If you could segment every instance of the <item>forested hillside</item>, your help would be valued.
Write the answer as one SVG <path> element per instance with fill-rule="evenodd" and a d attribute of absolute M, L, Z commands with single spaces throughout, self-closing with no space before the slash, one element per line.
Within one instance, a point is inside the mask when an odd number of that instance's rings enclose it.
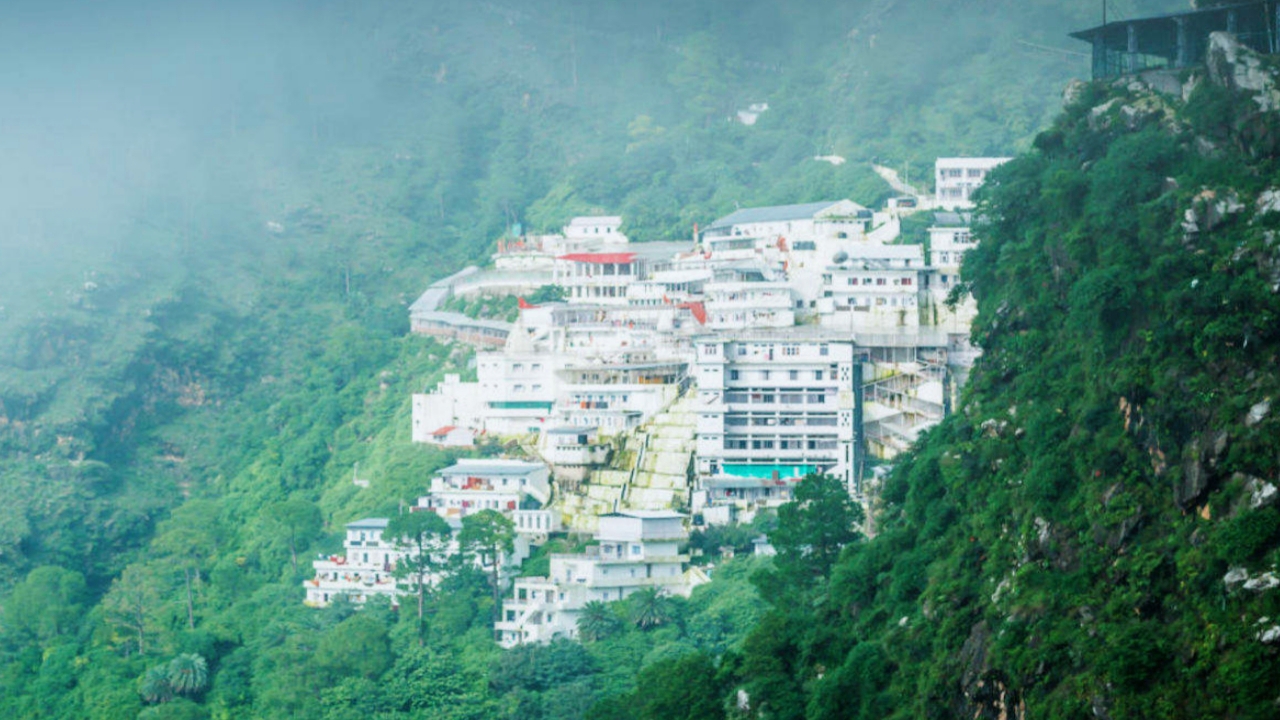
<path fill-rule="evenodd" d="M 873 160 L 923 180 L 935 155 L 1034 153 L 1009 172 L 1010 207 L 1038 202 L 1031 179 L 1051 157 L 1108 158 L 1106 139 L 1065 128 L 1031 142 L 1059 109 L 1061 88 L 1088 65 L 1062 30 L 1095 23 L 1096 7 L 1064 2 L 877 1 L 611 4 L 541 0 L 518 3 L 134 3 L 127 9 L 72 1 L 17 4 L 1 32 L 5 66 L 25 68 L 0 82 L 2 105 L 14 109 L 0 143 L 10 161 L 0 174 L 0 617 L 0 707 L 17 717 L 283 717 L 383 712 L 465 717 L 580 717 L 598 700 L 631 690 L 631 671 L 665 661 L 725 692 L 741 677 L 764 677 L 721 657 L 740 642 L 759 610 L 743 572 L 645 630 L 627 618 L 586 657 L 577 649 L 566 676 L 582 680 L 571 703 L 546 677 L 496 680 L 503 661 L 485 633 L 490 607 L 484 580 L 460 576 L 424 647 L 388 613 L 311 612 L 299 604 L 309 553 L 336 549 L 343 521 L 396 510 L 448 456 L 408 444 L 408 394 L 466 366 L 466 352 L 406 335 L 406 304 L 432 280 L 484 257 L 508 226 L 550 230 L 578 212 L 618 212 L 637 241 L 677 237 L 737 206 L 848 197 L 872 205 L 890 193 L 866 163 Z M 1003 343 L 1051 342 L 1061 318 L 1046 306 L 1025 335 L 1000 334 L 1050 296 L 1001 297 L 1040 278 L 992 249 L 974 271 L 995 364 Z M 892 529 L 871 547 L 882 572 L 900 551 L 917 567 L 900 600 L 911 605 L 953 547 L 999 547 L 990 532 L 925 541 Z M 1095 195 L 1113 205 L 1081 205 L 1092 181 L 1060 162 L 1055 194 L 1079 237 L 1095 240 L 1128 193 L 1156 191 L 1113 175 Z M 163 704 L 139 691 L 147 672 L 194 653 L 206 663 L 202 684 Z M 860 630 L 847 621 L 825 625 L 842 634 L 783 673 L 800 693 L 818 666 L 837 667 Z M 889 514 L 926 511 L 907 501 L 934 486 L 912 478 L 950 457 L 933 442 L 890 489 Z M 1026 406 L 998 393 L 935 435 L 971 443 L 990 409 Z M 893 674 L 895 697 L 947 696 L 932 669 Z M 1142 307 L 1131 286 L 1100 276 L 1067 296 L 1084 305 L 1114 296 Z M 1121 331 L 1130 316 L 1107 316 L 1106 326 L 1067 328 L 1111 338 L 1089 351 L 1117 353 L 1136 341 Z M 441 688 L 433 706 L 414 706 L 409 689 L 373 706 L 372 682 Z M 1134 422 L 1164 423 L 1144 394 L 1124 392 Z M 1096 257 L 1067 256 L 1051 287 L 1066 287 Z M 1134 15 L 1182 6 L 1181 2 L 1112 2 L 1113 13 Z M 1017 520 L 1070 528 L 1060 504 Z M 930 531 L 957 533 L 960 506 L 930 519 Z M 754 101 L 770 104 L 753 127 L 729 119 Z M 1178 397 L 1247 397 L 1193 383 Z M 1175 468 L 1188 434 L 1159 446 Z M 998 249 L 1021 225 L 990 228 Z M 1069 367 L 1080 373 L 1102 367 L 1105 354 Z M 1158 140 L 1138 133 L 1134 151 L 1153 152 Z M 361 492 L 350 482 L 356 463 L 372 487 Z M 1184 173 L 1227 173 L 1226 159 Z M 990 378 L 973 392 L 1013 392 Z M 850 159 L 838 167 L 812 158 L 833 153 Z M 1058 479 L 1036 491 L 1052 504 Z M 1150 321 L 1132 332 L 1175 332 Z M 365 662 L 355 647 L 386 648 Z M 1195 351 L 1224 352 L 1225 339 Z M 1208 302 L 1202 291 L 1177 302 Z"/>
<path fill-rule="evenodd" d="M 1280 428 L 1275 412 L 1280 270 L 1275 234 L 1280 225 L 1280 148 L 1275 137 L 1278 69 L 1273 60 L 1253 58 L 1256 84 L 1245 77 L 1246 57 L 1233 66 L 1218 52 L 1209 72 L 1186 73 L 1161 92 L 1132 81 L 1073 87 L 1064 113 L 1023 156 L 1004 167 L 983 187 L 981 244 L 964 268 L 981 310 L 975 334 L 985 351 L 957 412 L 922 440 L 884 488 L 879 537 L 850 547 L 818 582 L 782 593 L 746 642 L 743 678 L 755 710 L 773 718 L 928 717 L 1274 718 L 1277 709 L 1280 525 L 1275 489 L 1280 468 Z"/>

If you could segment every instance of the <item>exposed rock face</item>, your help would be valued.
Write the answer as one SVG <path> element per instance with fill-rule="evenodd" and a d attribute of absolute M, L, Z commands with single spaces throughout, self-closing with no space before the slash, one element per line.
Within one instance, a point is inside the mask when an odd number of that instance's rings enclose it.
<path fill-rule="evenodd" d="M 1212 485 L 1218 460 L 1226 450 L 1228 438 L 1226 433 L 1221 431 L 1196 437 L 1184 451 L 1183 471 L 1181 479 L 1174 488 L 1175 500 L 1179 506 L 1185 509 L 1197 503 Z"/>
<path fill-rule="evenodd" d="M 1262 56 L 1241 44 L 1230 34 L 1223 32 L 1215 32 L 1210 34 L 1207 64 L 1210 79 L 1220 86 L 1249 93 L 1262 111 L 1280 110 L 1280 93 L 1277 89 L 1274 76 L 1264 67 Z"/>

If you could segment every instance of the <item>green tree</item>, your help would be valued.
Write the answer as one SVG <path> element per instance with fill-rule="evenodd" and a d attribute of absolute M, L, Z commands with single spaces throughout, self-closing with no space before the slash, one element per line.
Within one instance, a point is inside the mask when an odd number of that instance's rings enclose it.
<path fill-rule="evenodd" d="M 292 572 L 296 575 L 298 571 L 298 544 L 317 536 L 323 524 L 323 517 L 318 505 L 299 497 L 294 497 L 269 506 L 265 515 L 273 524 L 282 529 L 286 535 L 289 547 Z"/>
<path fill-rule="evenodd" d="M 594 642 L 605 639 L 621 629 L 621 620 L 618 615 L 610 605 L 602 601 L 592 600 L 584 605 L 577 621 L 577 626 L 580 639 L 585 642 Z"/>
<path fill-rule="evenodd" d="M 145 702 L 153 704 L 167 702 L 173 698 L 174 690 L 169 679 L 168 668 L 163 665 L 150 667 L 139 680 L 139 693 Z"/>
<path fill-rule="evenodd" d="M 195 695 L 202 691 L 208 684 L 208 669 L 206 661 L 201 655 L 193 653 L 183 653 L 171 660 L 166 669 L 166 676 L 170 685 L 177 694 L 184 695 Z"/>
<path fill-rule="evenodd" d="M 356 675 L 368 679 L 375 679 L 390 667 L 394 659 L 392 654 L 386 626 L 368 613 L 362 612 L 346 619 L 328 631 L 317 644 L 315 657 L 317 663 L 342 675 Z"/>
<path fill-rule="evenodd" d="M 496 510 L 487 509 L 465 516 L 462 521 L 462 528 L 459 533 L 458 540 L 464 554 L 474 554 L 480 559 L 481 563 L 489 568 L 490 583 L 493 600 L 493 616 L 496 621 L 501 611 L 501 569 L 504 558 L 514 552 L 515 528 L 512 520 Z"/>
<path fill-rule="evenodd" d="M 447 567 L 446 553 L 451 539 L 451 530 L 446 521 L 433 511 L 403 513 L 389 521 L 384 537 L 398 545 L 405 553 L 397 563 L 395 570 L 397 578 L 410 580 L 417 598 L 418 639 L 420 645 L 425 641 L 425 615 L 427 590 L 434 583 L 434 577 Z"/>
<path fill-rule="evenodd" d="M 674 618 L 674 614 L 670 599 L 661 588 L 652 586 L 642 588 L 632 593 L 627 597 L 626 601 L 631 621 L 637 628 L 647 631 L 670 623 Z"/>
<path fill-rule="evenodd" d="M 640 672 L 634 697 L 639 720 L 714 720 L 725 717 L 724 702 L 725 688 L 719 678 L 713 657 L 705 653 L 697 653 L 674 659 L 657 661 Z"/>
<path fill-rule="evenodd" d="M 0 620 L 5 632 L 19 639 L 32 639 L 44 643 L 72 630 L 81 616 L 83 604 L 89 597 L 83 575 L 77 572 L 50 565 L 33 569 L 23 581 L 14 587 L 4 604 Z"/>
<path fill-rule="evenodd" d="M 202 582 L 202 567 L 216 556 L 223 532 L 219 519 L 221 503 L 211 500 L 198 499 L 189 501 L 180 507 L 162 527 L 153 544 L 155 549 L 180 567 L 183 578 L 188 628 L 195 629 L 195 586 Z"/>
<path fill-rule="evenodd" d="M 150 569 L 140 565 L 130 565 L 112 584 L 102 603 L 109 623 L 129 633 L 133 638 L 138 655 L 145 655 L 149 648 L 149 640 L 161 627 L 159 616 L 163 593 L 163 588 L 156 576 Z"/>
<path fill-rule="evenodd" d="M 817 580 L 827 578 L 843 548 L 862 538 L 858 528 L 864 517 L 861 507 L 852 500 L 841 482 L 830 475 L 819 474 L 806 476 L 797 484 L 793 501 L 779 508 L 776 528 L 768 536 L 777 550 L 775 582 L 767 583 L 760 589 L 771 600 L 781 594 L 810 587 Z"/>

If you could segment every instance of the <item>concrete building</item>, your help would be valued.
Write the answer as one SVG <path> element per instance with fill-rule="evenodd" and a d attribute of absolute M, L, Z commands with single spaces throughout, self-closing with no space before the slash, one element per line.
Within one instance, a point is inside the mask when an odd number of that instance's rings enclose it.
<path fill-rule="evenodd" d="M 749 478 L 793 483 L 811 472 L 825 472 L 840 478 L 853 491 L 855 487 L 855 378 L 858 371 L 852 341 L 811 340 L 781 335 L 746 339 L 711 337 L 697 339 L 694 371 L 697 383 L 697 471 L 700 479 L 726 485 L 725 478 Z"/>
<path fill-rule="evenodd" d="M 343 596 L 350 602 L 361 604 L 376 596 L 387 597 L 393 605 L 398 604 L 397 585 L 392 573 L 402 553 L 395 545 L 381 539 L 389 521 L 384 518 L 368 518 L 347 524 L 344 545 L 345 554 L 325 556 L 312 562 L 316 575 L 303 583 L 306 593 L 304 603 L 311 607 L 323 607 Z"/>
<path fill-rule="evenodd" d="M 1012 158 L 1005 157 L 985 157 L 983 158 L 937 158 L 935 166 L 935 203 L 937 207 L 948 209 L 967 208 L 972 207 L 971 194 L 981 185 L 990 171 Z"/>
<path fill-rule="evenodd" d="M 869 245 L 861 245 L 847 255 L 838 255 L 835 263 L 827 267 L 822 277 L 823 298 L 818 301 L 818 312 L 823 326 L 848 330 L 852 332 L 889 329 L 902 330 L 918 327 L 921 323 L 919 310 L 922 287 L 921 275 L 925 270 L 923 247 L 918 245 Z"/>
<path fill-rule="evenodd" d="M 871 211 L 849 200 L 839 200 L 814 203 L 741 209 L 716 220 L 703 231 L 701 241 L 705 248 L 714 253 L 737 249 L 762 249 L 770 244 L 779 248 L 778 241 L 783 240 L 782 250 L 791 240 L 800 239 L 811 240 L 818 237 L 846 239 L 868 231 L 873 215 Z"/>
<path fill-rule="evenodd" d="M 509 514 L 519 509 L 539 509 L 549 501 L 551 493 L 548 468 L 541 463 L 504 459 L 460 459 L 456 464 L 440 470 L 431 482 L 430 492 L 418 499 L 417 507 L 434 511 L 447 520 L 460 520 L 470 514 L 483 510 L 495 510 Z"/>
<path fill-rule="evenodd" d="M 544 643 L 558 637 L 573 638 L 577 636 L 577 621 L 584 606 L 590 601 L 611 602 L 622 600 L 641 588 L 655 587 L 670 594 L 688 596 L 694 586 L 708 580 L 700 571 L 685 571 L 689 556 L 680 553 L 680 546 L 687 541 L 686 515 L 665 511 L 627 511 L 600 516 L 596 537 L 598 545 L 589 548 L 586 554 L 556 554 L 551 557 L 548 577 L 516 579 L 512 598 L 504 602 L 501 620 L 496 625 L 499 643 L 508 648 L 524 643 Z"/>

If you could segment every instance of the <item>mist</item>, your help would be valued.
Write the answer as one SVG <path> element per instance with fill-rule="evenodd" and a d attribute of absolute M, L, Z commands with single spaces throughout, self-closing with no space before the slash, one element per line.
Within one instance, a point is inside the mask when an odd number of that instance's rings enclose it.
<path fill-rule="evenodd" d="M 219 205 L 251 198 L 259 188 L 278 184 L 318 140 L 332 141 L 354 115 L 370 131 L 376 87 L 344 53 L 343 39 L 322 36 L 314 20 L 325 8 L 304 2 L 112 2 L 19 0 L 8 4 L 0 34 L 0 175 L 0 246 L 4 270 L 30 282 L 45 272 L 65 271 L 140 249 L 154 252 L 154 238 L 137 231 L 140 220 L 176 230 Z"/>

